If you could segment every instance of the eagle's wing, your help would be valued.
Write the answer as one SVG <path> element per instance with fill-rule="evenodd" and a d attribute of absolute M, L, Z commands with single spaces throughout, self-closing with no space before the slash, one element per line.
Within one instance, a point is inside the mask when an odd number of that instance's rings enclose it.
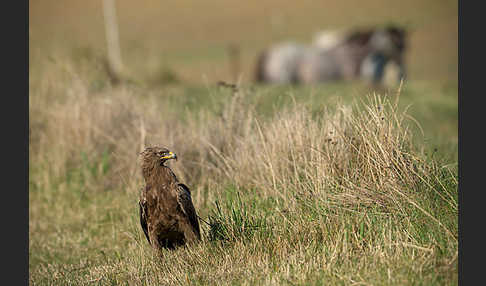
<path fill-rule="evenodd" d="M 185 214 L 189 220 L 190 224 L 191 224 L 198 239 L 200 239 L 200 229 L 197 214 L 192 202 L 190 190 L 189 189 L 185 184 L 179 183 L 178 186 L 178 192 L 179 190 L 178 198 L 178 202 L 182 210 Z"/>
<path fill-rule="evenodd" d="M 150 241 L 148 233 L 147 222 L 147 206 L 145 196 L 141 196 L 140 200 L 139 201 L 139 206 L 140 220 L 141 226 L 147 239 L 150 245 Z"/>

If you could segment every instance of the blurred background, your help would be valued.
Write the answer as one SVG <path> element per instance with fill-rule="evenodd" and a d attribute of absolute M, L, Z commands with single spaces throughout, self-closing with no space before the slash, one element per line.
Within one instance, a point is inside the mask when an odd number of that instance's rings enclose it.
<path fill-rule="evenodd" d="M 184 83 L 201 84 L 220 81 L 232 81 L 231 52 L 236 46 L 240 59 L 238 68 L 241 82 L 252 82 L 257 55 L 267 47 L 275 43 L 288 40 L 309 43 L 318 31 L 330 29 L 348 29 L 392 23 L 405 27 L 409 33 L 406 60 L 409 80 L 433 82 L 443 86 L 457 86 L 458 66 L 458 2 L 449 0 L 410 1 L 380 0 L 358 1 L 292 1 L 284 0 L 254 1 L 225 1 L 221 0 L 197 1 L 188 0 L 176 1 L 134 1 L 120 0 L 115 2 L 122 62 L 126 69 L 140 80 L 149 82 L 177 80 Z M 106 52 L 105 29 L 103 15 L 103 1 L 97 0 L 73 1 L 29 0 L 29 63 L 31 67 L 48 57 L 86 57 L 92 55 L 103 56 Z"/>

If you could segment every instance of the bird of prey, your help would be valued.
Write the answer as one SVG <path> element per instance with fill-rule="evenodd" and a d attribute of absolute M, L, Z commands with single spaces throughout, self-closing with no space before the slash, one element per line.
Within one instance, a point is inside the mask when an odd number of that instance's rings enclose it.
<path fill-rule="evenodd" d="M 192 202 L 191 193 L 188 187 L 179 181 L 174 173 L 166 164 L 169 159 L 177 159 L 176 154 L 163 147 L 154 146 L 145 148 L 140 154 L 142 175 L 145 181 L 145 186 L 141 191 L 139 206 L 141 226 L 149 243 L 156 249 L 160 250 L 164 248 L 173 249 L 178 246 L 201 240 L 199 223 L 197 214 Z"/>

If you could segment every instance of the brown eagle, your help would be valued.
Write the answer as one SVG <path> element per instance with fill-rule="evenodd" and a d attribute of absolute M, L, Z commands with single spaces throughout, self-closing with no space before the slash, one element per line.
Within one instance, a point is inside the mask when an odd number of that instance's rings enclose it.
<path fill-rule="evenodd" d="M 139 204 L 141 226 L 149 243 L 155 248 L 159 250 L 163 248 L 173 249 L 177 246 L 196 241 L 201 240 L 198 218 L 191 199 L 191 192 L 187 186 L 179 182 L 176 176 L 170 168 L 165 165 L 166 161 L 177 158 L 176 154 L 163 147 L 154 146 L 148 147 L 140 154 L 142 174 L 146 184 L 141 193 Z"/>

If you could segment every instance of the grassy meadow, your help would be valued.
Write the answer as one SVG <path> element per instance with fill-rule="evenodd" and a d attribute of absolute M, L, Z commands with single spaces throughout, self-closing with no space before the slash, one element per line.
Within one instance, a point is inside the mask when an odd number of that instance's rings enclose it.
<path fill-rule="evenodd" d="M 29 1 L 29 285 L 458 285 L 458 218 L 457 1 L 385 1 L 314 3 L 316 1 L 249 1 L 230 4 L 224 1 L 180 1 L 163 3 L 159 1 L 116 1 L 122 56 L 130 81 L 113 86 L 104 66 L 106 49 L 101 1 Z M 374 90 L 362 82 L 347 82 L 310 86 L 261 86 L 251 80 L 257 53 L 272 42 L 289 39 L 307 42 L 320 29 L 389 23 L 400 23 L 412 29 L 407 57 L 409 77 L 403 85 Z M 161 144 L 178 154 L 179 161 L 169 163 L 179 179 L 191 188 L 193 202 L 201 219 L 202 243 L 154 255 L 138 223 L 138 193 L 143 184 L 137 155 L 145 145 Z M 241 51 L 236 74 L 229 54 L 231 45 Z M 216 84 L 219 80 L 238 84 L 236 91 Z"/>

